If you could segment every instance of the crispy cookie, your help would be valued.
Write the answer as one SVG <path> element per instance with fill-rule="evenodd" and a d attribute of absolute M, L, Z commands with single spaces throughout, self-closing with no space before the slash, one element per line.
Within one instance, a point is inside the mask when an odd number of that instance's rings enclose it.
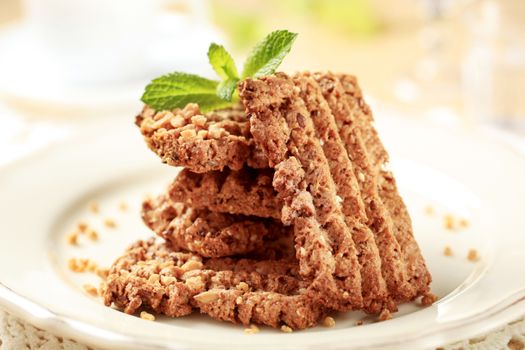
<path fill-rule="evenodd" d="M 144 201 L 142 207 L 142 217 L 147 226 L 161 237 L 169 241 L 175 250 L 187 250 L 199 254 L 204 257 L 222 257 L 242 254 L 246 254 L 262 247 L 266 243 L 286 234 L 283 226 L 271 220 L 213 212 L 206 209 L 193 209 L 181 203 L 174 203 L 164 194 L 154 199 L 150 198 Z"/>
<path fill-rule="evenodd" d="M 254 168 L 262 168 L 267 167 L 266 161 L 261 152 L 255 148 L 249 132 L 249 124 L 242 111 L 234 109 L 202 114 L 197 104 L 189 104 L 183 109 L 177 109 L 170 111 L 156 111 L 146 106 L 136 119 L 136 123 L 139 127 L 149 148 L 155 152 L 165 163 L 175 166 L 183 166 L 195 172 L 205 172 L 213 170 L 222 170 L 225 166 L 238 171 L 245 163 Z"/>
<path fill-rule="evenodd" d="M 342 202 L 342 209 L 347 225 L 352 231 L 352 238 L 357 249 L 362 281 L 363 305 L 366 312 L 378 313 L 389 303 L 385 280 L 382 275 L 380 257 L 373 233 L 367 225 L 367 218 L 357 178 L 351 161 L 348 155 L 344 144 L 339 135 L 335 119 L 327 102 L 324 98 L 320 87 L 314 79 L 308 74 L 297 74 L 293 79 L 295 84 L 300 90 L 300 94 L 312 118 L 316 133 L 327 159 L 334 182 L 336 186 L 338 195 Z"/>
<path fill-rule="evenodd" d="M 181 202 L 196 209 L 206 209 L 216 212 L 280 219 L 280 211 L 282 206 L 277 199 L 277 195 L 272 186 L 273 171 L 269 169 L 262 169 L 256 170 L 245 167 L 237 171 L 226 169 L 222 171 L 214 171 L 201 174 L 193 173 L 186 169 L 181 171 L 168 189 L 170 198 L 174 202 Z"/>
<path fill-rule="evenodd" d="M 333 74 L 314 74 L 315 78 L 318 82 L 327 101 L 335 117 L 341 139 L 342 139 L 351 158 L 359 181 L 361 196 L 364 202 L 369 226 L 375 234 L 375 238 L 382 260 L 382 271 L 391 296 L 396 300 L 410 299 L 414 294 L 407 271 L 406 263 L 401 253 L 401 247 L 396 238 L 395 226 L 391 217 L 379 195 L 378 179 L 375 171 L 377 167 L 367 147 L 366 139 L 371 136 L 364 133 L 362 129 L 358 127 L 357 119 L 354 115 L 356 106 L 349 106 L 342 83 Z"/>
<path fill-rule="evenodd" d="M 130 314 L 142 307 L 174 317 L 186 316 L 196 308 L 214 318 L 221 320 L 245 324 L 255 323 L 278 327 L 283 324 L 296 329 L 300 329 L 313 326 L 325 315 L 326 309 L 317 305 L 303 292 L 305 283 L 294 277 L 291 262 L 269 261 L 261 262 L 229 259 L 222 262 L 217 259 L 205 260 L 194 254 L 177 252 L 165 244 L 155 244 L 154 239 L 140 241 L 131 246 L 125 254 L 114 263 L 108 276 L 104 293 L 104 303 L 109 306 L 113 304 Z M 227 270 L 213 270 L 219 268 L 231 268 Z"/>
<path fill-rule="evenodd" d="M 365 135 L 364 140 L 373 168 L 374 175 L 378 178 L 379 195 L 391 217 L 395 227 L 396 238 L 400 245 L 402 254 L 406 264 L 407 272 L 414 294 L 404 300 L 410 300 L 416 295 L 424 295 L 430 293 L 429 286 L 432 280 L 418 245 L 414 238 L 411 220 L 406 207 L 398 191 L 392 171 L 386 170 L 389 158 L 376 130 L 373 126 L 373 117 L 370 109 L 363 99 L 361 91 L 354 76 L 341 74 L 337 76 L 344 88 L 344 96 L 348 104 L 354 111 L 357 127 L 361 130 L 361 134 Z"/>
<path fill-rule="evenodd" d="M 310 295 L 326 306 L 341 311 L 362 308 L 363 304 L 360 269 L 351 229 L 347 226 L 330 168 L 327 156 L 317 137 L 312 117 L 300 95 L 300 88 L 295 85 L 293 79 L 281 73 L 257 79 L 247 79 L 240 83 L 239 89 L 242 102 L 250 116 L 251 132 L 258 145 L 266 154 L 270 166 L 276 168 L 273 183 L 280 199 L 285 203 L 282 212 L 282 221 L 286 224 L 293 224 L 301 276 L 313 280 L 308 289 Z"/>

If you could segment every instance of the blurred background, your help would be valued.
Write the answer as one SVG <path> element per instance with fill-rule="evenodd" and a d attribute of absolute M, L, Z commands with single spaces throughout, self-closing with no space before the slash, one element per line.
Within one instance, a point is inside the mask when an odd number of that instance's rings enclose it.
<path fill-rule="evenodd" d="M 131 118 L 141 107 L 139 99 L 146 82 L 159 75 L 176 69 L 211 76 L 206 57 L 207 47 L 211 41 L 223 43 L 240 63 L 253 44 L 273 29 L 287 29 L 300 33 L 297 41 L 281 68 L 289 72 L 300 70 L 330 70 L 355 74 L 371 104 L 392 114 L 452 127 L 484 126 L 493 130 L 522 148 L 525 135 L 525 4 L 523 0 L 275 0 L 13 0 L 0 0 L 0 166 L 79 130 L 84 125 L 105 118 Z"/>

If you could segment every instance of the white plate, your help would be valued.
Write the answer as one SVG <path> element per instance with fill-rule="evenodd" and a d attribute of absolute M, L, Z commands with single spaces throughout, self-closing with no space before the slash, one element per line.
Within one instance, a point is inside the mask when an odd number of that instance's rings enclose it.
<path fill-rule="evenodd" d="M 522 156 L 480 134 L 440 129 L 434 126 L 394 119 L 379 119 L 380 131 L 393 159 L 393 168 L 413 218 L 415 233 L 434 278 L 433 290 L 441 299 L 431 307 L 423 308 L 405 304 L 391 321 L 354 326 L 361 314 L 351 313 L 336 316 L 336 327 L 329 329 L 321 327 L 289 334 L 264 328 L 256 335 L 245 334 L 242 327 L 214 321 L 199 315 L 177 319 L 159 318 L 153 323 L 103 306 L 101 301 L 87 295 L 81 287 L 85 282 L 97 284 L 96 276 L 89 274 L 75 274 L 67 269 L 67 260 L 72 257 L 91 257 L 102 265 L 109 265 L 134 239 L 151 235 L 140 221 L 139 206 L 144 193 L 159 193 L 178 170 L 162 165 L 146 147 L 131 122 L 125 124 L 112 122 L 96 125 L 65 143 L 12 165 L 0 173 L 0 303 L 9 311 L 44 329 L 96 346 L 119 349 L 140 348 L 176 349 L 215 348 L 219 349 L 300 348 L 404 348 L 429 347 L 477 335 L 490 330 L 525 313 L 525 246 L 524 242 L 525 164 Z M 79 248 L 66 245 L 65 237 L 80 219 L 99 229 L 99 242 L 81 241 Z M 468 219 L 470 227 L 452 233 L 443 228 L 443 216 L 446 212 Z M 481 257 L 477 263 L 469 262 L 466 257 L 470 248 L 477 249 Z M 119 226 L 114 230 L 103 227 L 102 222 L 105 217 L 113 218 Z M 93 199 L 99 202 L 101 213 L 93 214 L 86 207 Z M 445 257 L 442 250 L 448 245 L 454 250 L 454 257 Z M 124 200 L 130 207 L 127 212 L 120 212 L 117 205 Z M 431 204 L 437 212 L 434 216 L 426 215 L 424 208 Z"/>

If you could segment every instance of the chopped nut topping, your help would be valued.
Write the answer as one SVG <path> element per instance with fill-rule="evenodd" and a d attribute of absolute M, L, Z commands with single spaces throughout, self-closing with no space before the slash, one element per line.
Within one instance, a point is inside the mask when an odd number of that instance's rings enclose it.
<path fill-rule="evenodd" d="M 112 219 L 108 218 L 104 220 L 104 225 L 108 228 L 116 228 L 116 222 Z"/>
<path fill-rule="evenodd" d="M 244 330 L 245 333 L 250 334 L 255 334 L 260 332 L 260 329 L 255 325 L 250 325 L 250 327 L 245 329 Z"/>
<path fill-rule="evenodd" d="M 178 128 L 184 126 L 186 123 L 183 117 L 179 116 L 176 116 L 170 119 L 170 123 L 174 128 Z"/>
<path fill-rule="evenodd" d="M 292 333 L 293 331 L 293 329 L 286 325 L 282 325 L 284 326 L 280 326 L 282 327 L 280 328 L 282 332 L 287 333 Z"/>
<path fill-rule="evenodd" d="M 204 285 L 204 283 L 201 276 L 193 276 L 195 277 L 191 277 L 186 280 L 186 285 L 190 288 L 197 290 L 201 289 Z"/>
<path fill-rule="evenodd" d="M 217 139 L 221 137 L 224 130 L 224 129 L 212 124 L 209 129 L 208 131 L 208 135 L 212 138 Z"/>
<path fill-rule="evenodd" d="M 185 271 L 189 271 L 201 269 L 202 267 L 203 266 L 201 262 L 197 261 L 190 260 L 183 264 L 181 268 Z"/>
<path fill-rule="evenodd" d="M 479 260 L 479 258 L 478 253 L 476 249 L 470 249 L 468 252 L 467 259 L 472 262 L 475 262 Z"/>
<path fill-rule="evenodd" d="M 423 296 L 421 299 L 421 304 L 424 306 L 429 306 L 433 304 L 434 302 L 438 300 L 438 297 L 435 295 L 431 293 L 428 293 L 424 295 Z"/>
<path fill-rule="evenodd" d="M 453 254 L 452 250 L 450 246 L 445 246 L 443 253 L 444 255 L 449 257 L 453 255 Z"/>
<path fill-rule="evenodd" d="M 83 287 L 85 291 L 89 294 L 93 296 L 98 296 L 98 291 L 96 287 L 90 284 L 84 284 Z"/>
<path fill-rule="evenodd" d="M 387 309 L 383 309 L 379 315 L 379 321 L 384 321 L 392 319 L 392 316 L 389 310 Z"/>
<path fill-rule="evenodd" d="M 97 202 L 91 202 L 89 205 L 89 210 L 93 213 L 99 213 L 99 206 Z"/>
<path fill-rule="evenodd" d="M 360 173 L 359 171 L 358 176 L 359 181 L 364 182 L 365 180 L 365 173 L 364 175 L 361 171 Z"/>
<path fill-rule="evenodd" d="M 160 281 L 162 285 L 169 285 L 174 283 L 177 282 L 177 278 L 172 276 L 166 276 L 162 275 L 161 277 L 160 275 Z"/>
<path fill-rule="evenodd" d="M 193 124 L 197 126 L 202 127 L 206 124 L 207 119 L 205 116 L 201 115 L 196 115 L 191 118 L 192 125 Z"/>
<path fill-rule="evenodd" d="M 181 130 L 180 134 L 183 139 L 188 139 L 196 137 L 196 131 L 193 129 L 192 129 Z"/>
<path fill-rule="evenodd" d="M 219 298 L 219 294 L 215 291 L 211 290 L 210 291 L 206 291 L 196 295 L 194 297 L 198 302 L 207 303 L 217 300 Z"/>
<path fill-rule="evenodd" d="M 237 289 L 247 292 L 249 289 L 249 288 L 248 284 L 244 282 L 240 282 L 237 286 Z"/>
<path fill-rule="evenodd" d="M 203 139 L 207 138 L 208 134 L 208 131 L 206 130 L 199 130 L 197 133 L 197 137 Z"/>
<path fill-rule="evenodd" d="M 140 314 L 140 318 L 149 321 L 153 321 L 155 320 L 155 316 L 145 311 L 142 311 Z"/>
<path fill-rule="evenodd" d="M 333 327 L 335 326 L 335 322 L 334 318 L 328 316 L 324 318 L 323 322 L 323 326 L 328 327 Z"/>

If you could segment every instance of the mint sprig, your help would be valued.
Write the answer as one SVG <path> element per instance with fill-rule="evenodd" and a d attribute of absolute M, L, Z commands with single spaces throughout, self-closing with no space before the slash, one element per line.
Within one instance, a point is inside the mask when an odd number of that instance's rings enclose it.
<path fill-rule="evenodd" d="M 228 79 L 239 78 L 237 68 L 233 59 L 223 46 L 213 43 L 209 46 L 208 55 L 209 62 L 213 68 L 220 78 L 224 80 Z"/>
<path fill-rule="evenodd" d="M 216 109 L 224 108 L 231 104 L 218 96 L 216 92 L 219 84 L 217 81 L 207 79 L 196 75 L 179 72 L 174 72 L 155 79 L 147 86 L 142 97 L 143 102 L 158 110 L 162 110 L 178 108 L 182 108 L 189 103 L 197 103 L 204 112 Z"/>
<path fill-rule="evenodd" d="M 297 33 L 292 33 L 286 30 L 279 30 L 271 33 L 262 41 L 256 45 L 249 56 L 245 61 L 242 76 L 243 78 L 250 77 L 257 78 L 266 75 L 273 74 L 290 50 L 293 43 L 297 37 Z"/>
<path fill-rule="evenodd" d="M 189 103 L 197 103 L 203 112 L 230 107 L 234 104 L 234 96 L 238 82 L 242 79 L 250 77 L 256 78 L 266 75 L 273 74 L 290 50 L 297 35 L 286 30 L 278 30 L 271 33 L 254 47 L 245 62 L 241 77 L 232 57 L 222 45 L 211 43 L 208 52 L 208 59 L 213 69 L 221 79 L 221 81 L 207 79 L 197 75 L 179 72 L 174 72 L 154 79 L 146 87 L 141 100 L 152 108 L 159 110 L 182 108 Z"/>

